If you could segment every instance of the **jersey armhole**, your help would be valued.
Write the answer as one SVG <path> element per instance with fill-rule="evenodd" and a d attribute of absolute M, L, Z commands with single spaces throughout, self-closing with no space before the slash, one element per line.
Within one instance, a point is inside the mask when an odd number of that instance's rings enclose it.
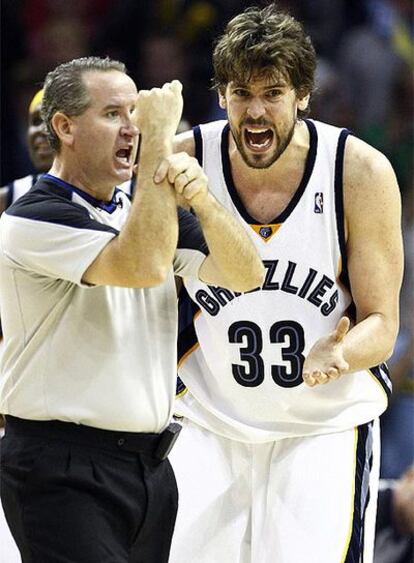
<path fill-rule="evenodd" d="M 344 197 L 343 181 L 344 171 L 344 156 L 346 140 L 351 132 L 345 129 L 340 132 L 337 146 L 335 162 L 335 178 L 334 182 L 335 198 L 335 209 L 337 233 L 341 257 L 342 266 L 339 278 L 344 285 L 349 289 L 350 285 L 348 271 L 346 249 L 345 226 Z"/>
<path fill-rule="evenodd" d="M 201 128 L 198 124 L 197 126 L 193 127 L 193 132 L 195 144 L 195 156 L 197 160 L 201 167 L 203 164 L 203 141 L 201 132 Z"/>

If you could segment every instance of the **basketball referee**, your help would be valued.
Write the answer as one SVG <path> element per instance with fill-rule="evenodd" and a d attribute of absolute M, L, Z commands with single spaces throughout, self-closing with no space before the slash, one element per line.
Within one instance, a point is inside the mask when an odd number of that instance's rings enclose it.
<path fill-rule="evenodd" d="M 167 456 L 178 433 L 177 425 L 170 425 L 175 388 L 176 346 L 176 293 L 173 273 L 244 292 L 260 285 L 264 269 L 246 233 L 207 191 L 207 179 L 195 159 L 183 153 L 172 156 L 172 141 L 182 113 L 181 84 L 176 81 L 140 94 L 121 62 L 90 57 L 62 64 L 46 76 L 42 112 L 55 157 L 51 170 L 26 194 L 5 211 L 0 222 L 0 302 L 5 340 L 0 389 L 0 412 L 6 415 L 6 428 L 1 449 L 1 497 L 6 517 L 24 563 L 164 563 L 168 559 L 177 506 L 177 486 Z M 141 141 L 137 191 L 132 204 L 126 193 L 113 187 L 131 179 L 134 150 L 139 132 Z M 197 216 L 176 208 L 176 192 L 188 202 Z"/>

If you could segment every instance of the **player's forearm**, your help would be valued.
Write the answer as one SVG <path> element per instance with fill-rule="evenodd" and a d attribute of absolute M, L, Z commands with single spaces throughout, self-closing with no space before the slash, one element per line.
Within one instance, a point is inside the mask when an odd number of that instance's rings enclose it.
<path fill-rule="evenodd" d="M 264 274 L 263 264 L 249 236 L 237 220 L 219 204 L 210 193 L 200 206 L 194 201 L 193 208 L 199 218 L 205 238 L 209 248 L 210 254 L 209 258 L 214 262 L 215 269 L 219 272 L 224 286 L 237 291 L 248 291 L 261 285 Z"/>
<path fill-rule="evenodd" d="M 348 332 L 343 341 L 343 347 L 344 359 L 349 365 L 349 371 L 355 371 L 372 367 L 381 363 L 388 359 L 392 353 L 397 335 L 398 331 L 398 319 L 387 317 L 380 313 L 373 313 L 358 323 Z"/>

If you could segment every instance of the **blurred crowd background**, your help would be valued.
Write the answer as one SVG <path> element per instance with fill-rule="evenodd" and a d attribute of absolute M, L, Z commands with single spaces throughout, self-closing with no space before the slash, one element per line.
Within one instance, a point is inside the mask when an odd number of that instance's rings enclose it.
<path fill-rule="evenodd" d="M 189 126 L 223 117 L 210 83 L 212 74 L 211 57 L 213 41 L 231 17 L 250 4 L 263 5 L 269 2 L 234 0 L 1 0 L 1 155 L 0 186 L 33 172 L 26 141 L 28 104 L 42 83 L 46 73 L 62 62 L 85 55 L 111 56 L 124 62 L 139 88 L 158 86 L 174 78 L 180 79 L 184 86 L 184 117 Z M 336 125 L 345 127 L 383 152 L 390 159 L 398 178 L 403 200 L 403 218 L 406 255 L 406 269 L 401 302 L 401 328 L 395 352 L 390 361 L 391 372 L 395 390 L 391 405 L 382 420 L 383 434 L 382 477 L 396 480 L 414 461 L 414 210 L 413 185 L 414 17 L 414 0 L 282 0 L 277 3 L 300 20 L 313 40 L 318 55 L 317 88 L 311 102 L 311 117 Z"/>
<path fill-rule="evenodd" d="M 140 89 L 155 86 L 177 77 L 184 83 L 185 106 L 184 116 L 191 125 L 221 117 L 214 93 L 210 89 L 212 43 L 228 19 L 252 3 L 246 0 L 1 0 L 2 69 L 1 73 L 2 129 L 1 185 L 32 170 L 25 142 L 28 103 L 43 80 L 46 73 L 60 63 L 84 55 L 107 55 L 124 61 Z M 282 0 L 278 3 L 303 22 L 315 45 L 319 58 L 316 93 L 312 105 L 312 116 L 337 125 L 346 126 L 388 155 L 397 173 L 402 191 L 407 192 L 413 176 L 412 144 L 413 112 L 413 0 Z"/>

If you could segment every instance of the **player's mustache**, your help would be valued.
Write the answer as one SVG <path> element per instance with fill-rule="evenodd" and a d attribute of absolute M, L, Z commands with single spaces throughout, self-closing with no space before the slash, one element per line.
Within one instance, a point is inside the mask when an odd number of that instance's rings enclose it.
<path fill-rule="evenodd" d="M 264 118 L 255 119 L 249 118 L 247 118 L 241 122 L 241 126 L 252 126 L 269 127 L 273 127 L 273 123 Z"/>

